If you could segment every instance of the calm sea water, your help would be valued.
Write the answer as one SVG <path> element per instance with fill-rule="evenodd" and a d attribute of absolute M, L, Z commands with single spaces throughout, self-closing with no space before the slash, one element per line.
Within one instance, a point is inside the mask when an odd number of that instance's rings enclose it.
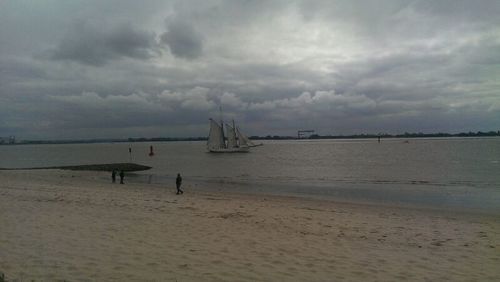
<path fill-rule="evenodd" d="M 228 191 L 288 195 L 323 198 L 334 198 L 339 200 L 376 202 L 484 209 L 500 213 L 500 138 L 452 138 L 448 139 L 411 139 L 407 142 L 401 139 L 386 139 L 379 143 L 374 139 L 358 140 L 270 141 L 246 154 L 207 154 L 204 142 L 113 143 L 91 144 L 0 146 L 0 167 L 9 168 L 70 165 L 121 162 L 130 162 L 128 147 L 132 148 L 131 162 L 152 166 L 151 170 L 127 177 L 128 181 L 147 183 L 162 183 L 172 186 L 176 173 L 181 172 L 186 188 L 199 190 L 208 189 Z M 155 155 L 148 157 L 150 144 L 154 147 Z"/>

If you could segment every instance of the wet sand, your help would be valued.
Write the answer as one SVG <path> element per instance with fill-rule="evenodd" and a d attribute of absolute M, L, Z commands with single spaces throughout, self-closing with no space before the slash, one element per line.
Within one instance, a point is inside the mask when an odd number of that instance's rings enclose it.
<path fill-rule="evenodd" d="M 174 184 L 169 187 L 139 184 L 111 184 L 108 173 L 52 170 L 0 171 L 0 272 L 4 273 L 7 281 L 55 280 L 128 281 L 392 281 L 500 281 L 500 215 L 424 208 L 383 206 L 258 195 L 226 194 L 196 191 L 185 178 L 185 195 L 176 196 Z"/>

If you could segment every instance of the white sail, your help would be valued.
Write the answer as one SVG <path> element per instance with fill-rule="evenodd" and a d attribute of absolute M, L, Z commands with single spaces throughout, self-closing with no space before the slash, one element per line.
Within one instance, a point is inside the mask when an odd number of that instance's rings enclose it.
<path fill-rule="evenodd" d="M 210 129 L 207 144 L 208 149 L 211 150 L 225 149 L 226 147 L 224 139 L 224 134 L 223 129 L 218 123 L 211 119 L 210 120 Z"/>
<path fill-rule="evenodd" d="M 236 134 L 237 134 L 240 145 L 241 146 L 246 146 L 250 147 L 259 146 L 254 143 L 246 136 L 242 133 L 240 131 L 237 127 L 236 130 Z"/>
<path fill-rule="evenodd" d="M 227 148 L 237 148 L 239 147 L 237 142 L 235 128 L 226 124 L 227 132 L 228 136 L 227 137 L 228 141 L 227 142 Z"/>

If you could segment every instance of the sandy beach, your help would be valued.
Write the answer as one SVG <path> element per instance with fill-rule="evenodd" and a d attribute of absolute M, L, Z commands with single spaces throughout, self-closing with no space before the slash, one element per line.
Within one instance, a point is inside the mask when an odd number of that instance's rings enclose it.
<path fill-rule="evenodd" d="M 110 184 L 108 173 L 52 170 L 0 171 L 0 270 L 8 281 L 52 281 L 56 280 L 79 281 L 403 281 L 500 281 L 500 215 L 424 208 L 383 206 L 260 195 L 228 194 L 198 191 L 185 180 L 185 194 L 177 197 L 174 186 L 128 184 Z"/>

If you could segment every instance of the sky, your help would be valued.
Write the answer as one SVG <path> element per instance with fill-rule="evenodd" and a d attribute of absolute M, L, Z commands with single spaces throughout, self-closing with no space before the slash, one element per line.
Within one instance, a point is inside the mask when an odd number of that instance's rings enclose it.
<path fill-rule="evenodd" d="M 265 1 L 233 0 L 166 1 L 106 0 L 44 0 L 40 1 L 0 0 L 0 136 L 15 135 L 17 139 L 72 139 L 207 136 L 210 118 L 220 119 L 220 107 L 225 121 L 233 119 L 247 135 L 296 135 L 297 130 L 310 129 L 321 135 L 373 133 L 500 131 L 500 0 L 444 0 L 432 1 L 388 0 Z"/>

